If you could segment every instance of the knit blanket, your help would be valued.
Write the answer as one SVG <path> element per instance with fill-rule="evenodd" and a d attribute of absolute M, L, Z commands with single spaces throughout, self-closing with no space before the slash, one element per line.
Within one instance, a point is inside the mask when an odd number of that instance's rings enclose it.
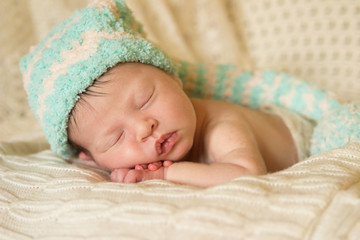
<path fill-rule="evenodd" d="M 68 163 L 51 152 L 47 143 L 39 140 L 27 142 L 0 142 L 0 214 L 0 234 L 3 239 L 142 239 L 312 239 L 348 239 L 357 240 L 360 235 L 360 143 L 354 143 L 342 148 L 316 155 L 284 171 L 257 177 L 241 177 L 228 183 L 205 189 L 173 184 L 165 181 L 155 180 L 134 184 L 109 183 L 107 173 L 94 168 Z"/>

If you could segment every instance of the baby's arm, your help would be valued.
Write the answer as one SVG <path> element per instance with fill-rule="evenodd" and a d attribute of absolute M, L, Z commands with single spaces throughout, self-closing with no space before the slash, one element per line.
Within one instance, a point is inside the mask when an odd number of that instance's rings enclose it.
<path fill-rule="evenodd" d="M 206 187 L 227 182 L 235 178 L 240 176 L 257 174 L 239 165 L 231 163 L 218 163 L 208 164 L 189 162 L 178 162 L 173 164 L 169 167 L 164 167 L 162 166 L 155 170 L 143 169 L 116 169 L 111 174 L 111 180 L 115 182 L 134 183 L 154 179 L 168 180 L 175 183 L 192 185 L 202 187 Z"/>
<path fill-rule="evenodd" d="M 227 182 L 237 177 L 248 175 L 257 175 L 266 174 L 267 170 L 264 160 L 253 132 L 250 126 L 241 118 L 234 120 L 232 118 L 222 121 L 215 121 L 207 127 L 208 134 L 205 138 L 205 145 L 207 148 L 207 160 L 209 164 L 205 164 L 190 162 L 176 162 L 165 170 L 165 179 L 174 182 L 184 184 L 189 184 L 204 187 L 210 186 Z"/>
<path fill-rule="evenodd" d="M 178 162 L 169 167 L 165 169 L 165 179 L 175 183 L 186 184 L 202 187 L 207 187 L 223 183 L 228 182 L 237 177 L 248 175 L 255 175 L 247 169 L 243 167 L 236 164 L 230 163 L 220 163 L 206 164 L 190 162 Z"/>

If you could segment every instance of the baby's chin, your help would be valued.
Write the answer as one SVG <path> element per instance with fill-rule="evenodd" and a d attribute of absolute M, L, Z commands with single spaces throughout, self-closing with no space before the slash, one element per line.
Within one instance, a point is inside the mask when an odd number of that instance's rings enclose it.
<path fill-rule="evenodd" d="M 183 151 L 179 152 L 176 157 L 168 160 L 169 161 L 175 162 L 186 161 L 191 161 L 191 155 L 192 155 L 190 150 L 192 149 L 190 148 L 186 149 L 183 149 Z"/>

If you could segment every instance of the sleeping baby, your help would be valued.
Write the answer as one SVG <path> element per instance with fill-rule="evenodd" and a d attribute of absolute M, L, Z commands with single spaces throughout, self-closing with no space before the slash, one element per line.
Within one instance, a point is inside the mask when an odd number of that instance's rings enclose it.
<path fill-rule="evenodd" d="M 134 19 L 123 1 L 98 1 L 86 8 L 76 12 L 64 22 L 56 26 L 41 43 L 22 59 L 21 66 L 24 77 L 24 84 L 32 110 L 42 126 L 53 151 L 66 159 L 76 155 L 85 160 L 94 161 L 97 165 L 111 171 L 111 181 L 133 183 L 153 179 L 162 179 L 177 183 L 205 187 L 223 183 L 244 175 L 258 175 L 285 169 L 308 156 L 313 123 L 301 116 L 279 107 L 272 105 L 263 106 L 259 111 L 231 103 L 208 99 L 189 98 L 182 89 L 183 80 L 177 74 L 177 64 L 161 50 L 143 37 L 141 27 Z"/>
<path fill-rule="evenodd" d="M 108 71 L 82 94 L 72 111 L 68 127 L 68 134 L 70 142 L 81 150 L 80 157 L 87 160 L 93 160 L 99 165 L 111 171 L 111 180 L 122 182 L 135 182 L 153 179 L 163 179 L 178 183 L 200 186 L 209 186 L 229 181 L 234 178 L 245 175 L 258 175 L 281 170 L 294 164 L 299 160 L 296 146 L 289 129 L 278 115 L 242 107 L 234 104 L 213 100 L 189 99 L 182 89 L 182 82 L 177 76 L 171 75 L 156 67 L 140 63 L 120 63 Z"/>

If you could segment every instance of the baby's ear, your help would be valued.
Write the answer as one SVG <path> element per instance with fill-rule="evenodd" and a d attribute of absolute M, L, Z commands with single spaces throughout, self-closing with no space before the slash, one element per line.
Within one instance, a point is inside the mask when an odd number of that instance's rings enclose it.
<path fill-rule="evenodd" d="M 88 161 L 92 161 L 93 159 L 90 154 L 84 153 L 86 152 L 81 151 L 79 154 L 80 161 L 81 160 Z"/>

